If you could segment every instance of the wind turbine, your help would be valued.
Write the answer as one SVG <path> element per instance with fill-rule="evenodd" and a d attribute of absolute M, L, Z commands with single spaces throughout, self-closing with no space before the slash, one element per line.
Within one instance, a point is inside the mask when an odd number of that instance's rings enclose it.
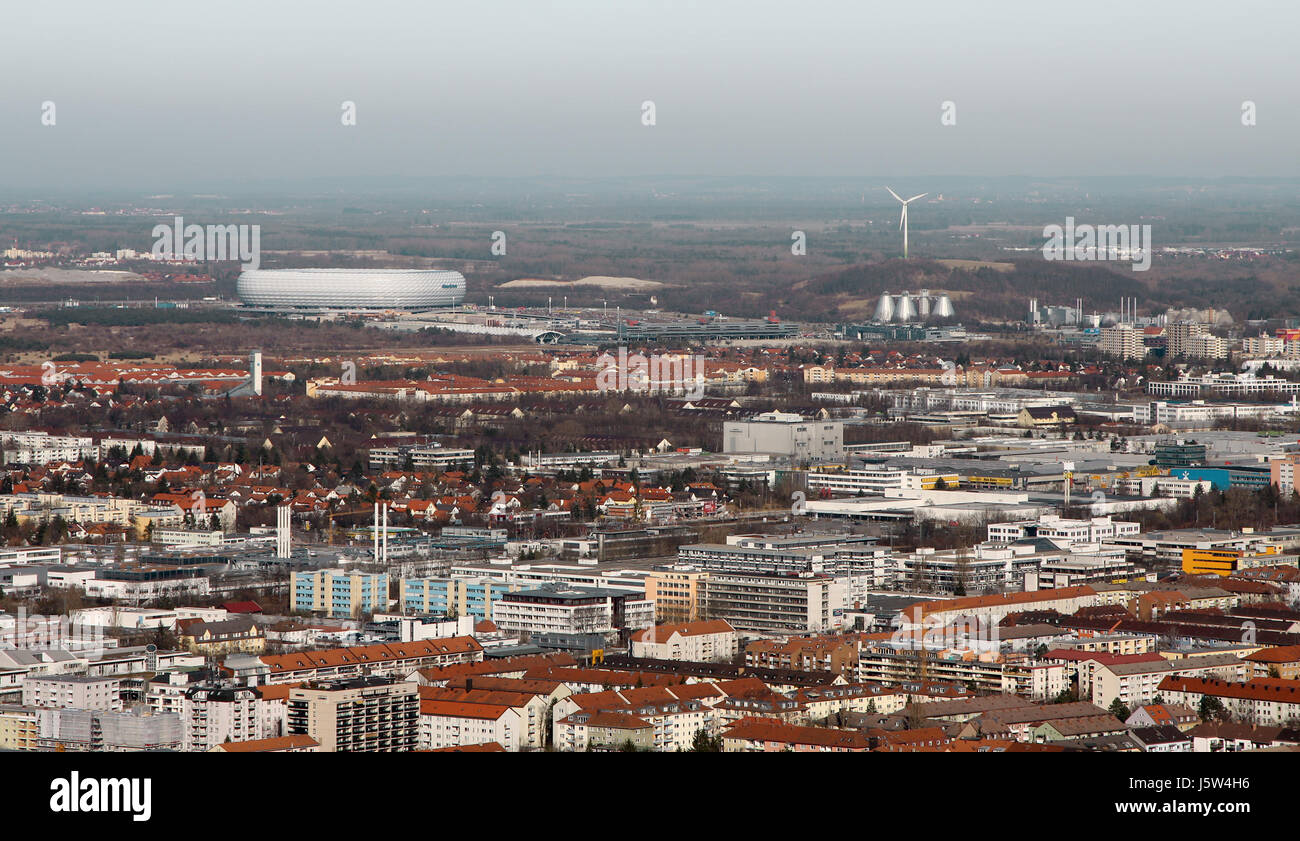
<path fill-rule="evenodd" d="M 924 197 L 929 194 L 920 194 L 905 200 L 902 198 L 890 188 L 886 186 L 887 191 L 898 201 L 902 204 L 902 208 L 899 226 L 903 233 L 903 258 L 907 260 L 908 254 L 908 205 L 914 201 Z"/>

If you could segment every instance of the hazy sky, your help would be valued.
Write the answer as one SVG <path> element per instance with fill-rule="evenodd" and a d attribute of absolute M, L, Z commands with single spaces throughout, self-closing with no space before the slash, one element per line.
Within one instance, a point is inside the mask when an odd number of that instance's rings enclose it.
<path fill-rule="evenodd" d="M 897 0 L 893 2 L 637 2 L 630 0 L 576 2 L 229 1 L 218 3 L 48 0 L 7 4 L 0 96 L 0 189 L 120 188 L 163 191 L 241 180 L 327 176 L 714 174 L 718 175 L 1021 174 L 1300 175 L 1300 6 L 1282 2 L 1109 2 L 1059 4 L 1013 0 Z M 357 126 L 341 125 L 341 102 L 356 102 Z M 1257 103 L 1257 126 L 1242 126 L 1242 101 Z M 940 125 L 941 102 L 956 103 L 956 126 Z M 657 125 L 641 125 L 641 102 L 655 101 Z M 56 125 L 41 126 L 42 102 L 54 101 Z"/>

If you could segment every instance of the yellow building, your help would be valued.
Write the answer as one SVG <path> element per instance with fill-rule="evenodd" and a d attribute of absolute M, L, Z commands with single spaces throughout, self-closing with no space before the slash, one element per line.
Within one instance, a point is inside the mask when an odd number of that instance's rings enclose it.
<path fill-rule="evenodd" d="M 655 602 L 655 618 L 661 622 L 693 622 L 700 619 L 708 573 L 696 570 L 655 570 L 645 577 L 645 598 Z"/>
<path fill-rule="evenodd" d="M 38 711 L 33 708 L 14 705 L 0 705 L 0 750 L 26 751 L 36 749 L 39 733 Z"/>
<path fill-rule="evenodd" d="M 810 365 L 803 368 L 803 377 L 805 383 L 814 384 L 825 384 L 835 382 L 835 368 L 826 366 Z"/>
<path fill-rule="evenodd" d="M 1058 428 L 1077 423 L 1076 414 L 1072 406 L 1066 405 L 1058 406 L 1033 406 L 1022 408 L 1017 418 L 1017 425 L 1022 428 Z"/>
<path fill-rule="evenodd" d="M 226 621 L 208 622 L 193 620 L 182 627 L 178 635 L 180 643 L 193 653 L 209 656 L 222 656 L 233 653 L 260 654 L 266 650 L 266 637 L 264 631 L 248 617 L 237 617 Z"/>
<path fill-rule="evenodd" d="M 955 473 L 946 473 L 948 474 L 922 475 L 914 477 L 917 485 L 921 490 L 955 490 L 960 488 L 960 476 Z"/>
<path fill-rule="evenodd" d="M 184 513 L 179 506 L 172 505 L 166 508 L 159 508 L 135 514 L 132 518 L 132 524 L 136 541 L 146 541 L 153 530 L 180 527 L 184 524 Z"/>
<path fill-rule="evenodd" d="M 1242 658 L 1250 664 L 1254 678 L 1277 677 L 1288 680 L 1300 680 L 1300 645 L 1262 648 Z"/>
<path fill-rule="evenodd" d="M 1190 575 L 1203 575 L 1212 574 L 1225 577 L 1240 569 L 1260 565 L 1255 559 L 1276 555 L 1279 551 L 1277 546 L 1265 546 L 1260 551 L 1248 553 L 1242 550 L 1226 549 L 1209 549 L 1185 548 L 1182 552 L 1182 571 Z M 1252 560 L 1248 563 L 1242 561 L 1247 558 Z"/>
<path fill-rule="evenodd" d="M 1013 477 L 1007 476 L 983 475 L 976 473 L 969 473 L 965 478 L 965 482 L 968 486 L 976 488 L 1011 488 L 1014 484 Z"/>

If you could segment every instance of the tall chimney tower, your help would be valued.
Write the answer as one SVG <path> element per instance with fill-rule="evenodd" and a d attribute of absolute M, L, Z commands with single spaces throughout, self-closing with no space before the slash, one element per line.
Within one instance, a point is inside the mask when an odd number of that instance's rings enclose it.
<path fill-rule="evenodd" d="M 259 350 L 255 350 L 250 355 L 249 379 L 252 389 L 254 395 L 261 396 L 263 392 L 262 352 Z"/>
<path fill-rule="evenodd" d="M 291 557 L 291 534 L 290 521 L 291 507 L 287 504 L 277 506 L 276 558 L 287 559 Z"/>

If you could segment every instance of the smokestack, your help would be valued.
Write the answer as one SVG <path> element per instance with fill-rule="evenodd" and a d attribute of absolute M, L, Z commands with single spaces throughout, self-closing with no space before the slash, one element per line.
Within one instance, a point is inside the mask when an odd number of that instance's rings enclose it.
<path fill-rule="evenodd" d="M 250 356 L 250 368 L 249 379 L 252 389 L 253 394 L 259 396 L 263 394 L 262 352 L 260 351 L 253 351 Z"/>
<path fill-rule="evenodd" d="M 277 558 L 288 559 L 291 555 L 290 505 L 282 505 L 277 507 Z"/>
<path fill-rule="evenodd" d="M 388 506 L 385 502 L 382 507 L 382 560 L 386 565 L 388 561 Z"/>
<path fill-rule="evenodd" d="M 376 563 L 380 563 L 379 544 L 379 504 L 377 500 L 374 507 L 374 518 L 372 530 L 373 542 L 373 556 Z"/>

